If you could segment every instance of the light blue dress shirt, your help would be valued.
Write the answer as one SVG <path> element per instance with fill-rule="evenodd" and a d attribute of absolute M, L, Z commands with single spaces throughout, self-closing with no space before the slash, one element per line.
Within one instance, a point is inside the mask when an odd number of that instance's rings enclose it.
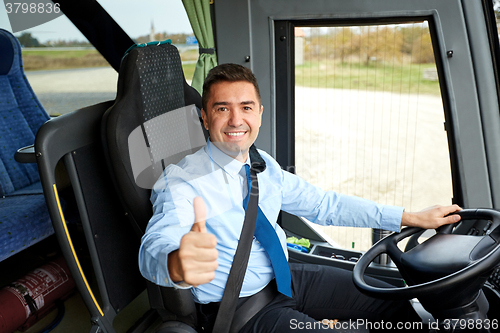
<path fill-rule="evenodd" d="M 245 213 L 242 203 L 247 193 L 245 170 L 241 162 L 228 156 L 209 141 L 206 146 L 195 153 L 186 157 L 176 165 L 168 166 L 152 191 L 153 215 L 143 236 L 139 254 L 139 266 L 144 277 L 153 282 L 163 286 L 180 287 L 171 281 L 168 270 L 167 259 L 169 253 L 179 248 L 180 241 L 183 235 L 190 231 L 194 220 L 193 200 L 197 195 L 203 198 L 207 208 L 206 230 L 217 237 L 218 262 L 219 266 L 212 282 L 191 289 L 197 303 L 217 302 L 221 300 L 241 231 Z M 312 222 L 324 225 L 347 226 L 377 228 L 399 232 L 403 208 L 378 204 L 358 197 L 347 196 L 331 191 L 326 192 L 295 175 L 281 169 L 278 163 L 268 153 L 258 150 L 267 165 L 266 170 L 258 174 L 259 188 L 259 207 L 275 229 L 287 258 L 286 237 L 284 231 L 276 222 L 280 210 L 306 218 Z M 265 287 L 274 277 L 270 261 L 264 249 L 254 237 L 247 270 L 239 297 L 251 296 Z"/>

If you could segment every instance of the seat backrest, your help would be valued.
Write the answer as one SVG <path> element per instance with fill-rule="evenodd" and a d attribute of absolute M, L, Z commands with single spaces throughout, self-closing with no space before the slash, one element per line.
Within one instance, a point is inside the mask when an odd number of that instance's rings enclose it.
<path fill-rule="evenodd" d="M 20 45 L 16 37 L 4 29 L 0 29 L 0 183 L 2 195 L 6 195 L 39 181 L 38 171 L 35 164 L 20 164 L 14 160 L 14 154 L 20 148 L 33 144 L 37 132 L 41 125 L 49 119 L 48 115 L 34 93 L 24 73 Z"/>
<path fill-rule="evenodd" d="M 111 176 L 122 201 L 124 208 L 138 235 L 142 236 L 152 215 L 152 206 L 150 200 L 151 188 L 166 166 L 179 161 L 186 155 L 194 152 L 204 145 L 208 134 L 200 123 L 201 96 L 185 80 L 178 50 L 168 42 L 156 43 L 133 48 L 124 56 L 120 67 L 117 96 L 114 105 L 108 110 L 103 118 L 103 140 Z M 194 304 L 190 291 L 160 287 L 149 282 L 148 289 L 151 306 L 159 311 L 164 321 L 169 320 L 179 320 L 192 326 L 196 321 Z"/>
<path fill-rule="evenodd" d="M 109 172 L 106 164 L 101 141 L 101 121 L 104 113 L 114 102 L 108 101 L 74 111 L 52 119 L 44 124 L 38 132 L 35 141 L 35 150 L 45 199 L 59 244 L 83 301 L 90 312 L 93 332 L 114 332 L 113 323 L 115 316 L 146 290 L 145 281 L 135 265 L 140 244 L 140 239 L 123 215 L 123 208 L 117 197 L 114 185 L 109 178 Z M 140 308 L 134 307 L 134 314 L 141 315 Z M 66 202 L 66 209 L 62 209 L 61 202 Z"/>
<path fill-rule="evenodd" d="M 197 150 L 204 142 L 208 136 L 200 122 L 196 123 L 196 133 L 183 133 L 189 147 L 175 147 L 165 150 L 172 138 L 179 140 L 178 132 L 184 128 L 170 122 L 172 116 L 176 118 L 188 126 L 192 125 L 186 113 L 193 112 L 193 106 L 198 109 L 195 117 L 198 122 L 201 105 L 201 97 L 196 90 L 186 83 L 178 50 L 169 43 L 157 43 L 134 48 L 125 55 L 120 68 L 117 95 L 114 105 L 107 111 L 103 119 L 103 139 L 111 173 L 128 215 L 140 236 L 144 233 L 152 213 L 150 198 L 150 190 L 166 165 L 180 161 L 184 156 Z M 197 143 L 189 143 L 190 135 L 198 136 Z M 187 105 L 192 107 L 184 109 Z"/>

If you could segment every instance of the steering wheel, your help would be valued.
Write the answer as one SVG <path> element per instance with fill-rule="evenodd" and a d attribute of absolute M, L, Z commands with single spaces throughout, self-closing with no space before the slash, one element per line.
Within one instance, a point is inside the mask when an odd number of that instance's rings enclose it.
<path fill-rule="evenodd" d="M 467 289 L 471 290 L 471 284 L 477 284 L 478 291 L 491 272 L 499 263 L 500 257 L 500 212 L 492 209 L 469 209 L 454 213 L 461 216 L 461 220 L 492 220 L 494 228 L 484 236 L 475 236 L 452 234 L 453 225 L 446 225 L 436 229 L 437 233 L 429 239 L 406 252 L 402 252 L 397 245 L 400 241 L 423 230 L 413 227 L 404 228 L 400 233 L 394 233 L 379 241 L 363 255 L 356 264 L 353 271 L 353 280 L 357 288 L 364 293 L 374 297 L 386 299 L 411 299 L 416 297 L 434 295 Z M 368 285 L 364 278 L 364 273 L 372 261 L 378 256 L 386 252 L 396 265 L 407 285 L 403 287 L 380 288 Z"/>

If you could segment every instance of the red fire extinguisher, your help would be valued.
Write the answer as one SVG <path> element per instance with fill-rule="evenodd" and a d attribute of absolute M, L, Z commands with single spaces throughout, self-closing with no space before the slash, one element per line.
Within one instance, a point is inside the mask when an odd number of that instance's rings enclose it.
<path fill-rule="evenodd" d="M 32 319 L 39 319 L 46 310 L 53 306 L 55 301 L 69 295 L 75 287 L 75 283 L 70 274 L 66 263 L 63 257 L 58 258 L 36 269 L 14 282 L 0 290 L 0 333 L 10 333 L 22 326 Z"/>

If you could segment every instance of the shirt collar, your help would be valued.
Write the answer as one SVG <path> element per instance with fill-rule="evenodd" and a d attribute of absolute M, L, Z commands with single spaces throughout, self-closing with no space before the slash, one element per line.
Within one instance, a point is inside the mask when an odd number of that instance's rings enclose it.
<path fill-rule="evenodd" d="M 250 161 L 250 156 L 248 155 L 245 164 L 229 156 L 223 152 L 215 145 L 210 140 L 207 140 L 207 144 L 204 148 L 210 159 L 219 167 L 232 177 L 236 177 L 241 170 L 244 164 L 251 166 Z"/>

